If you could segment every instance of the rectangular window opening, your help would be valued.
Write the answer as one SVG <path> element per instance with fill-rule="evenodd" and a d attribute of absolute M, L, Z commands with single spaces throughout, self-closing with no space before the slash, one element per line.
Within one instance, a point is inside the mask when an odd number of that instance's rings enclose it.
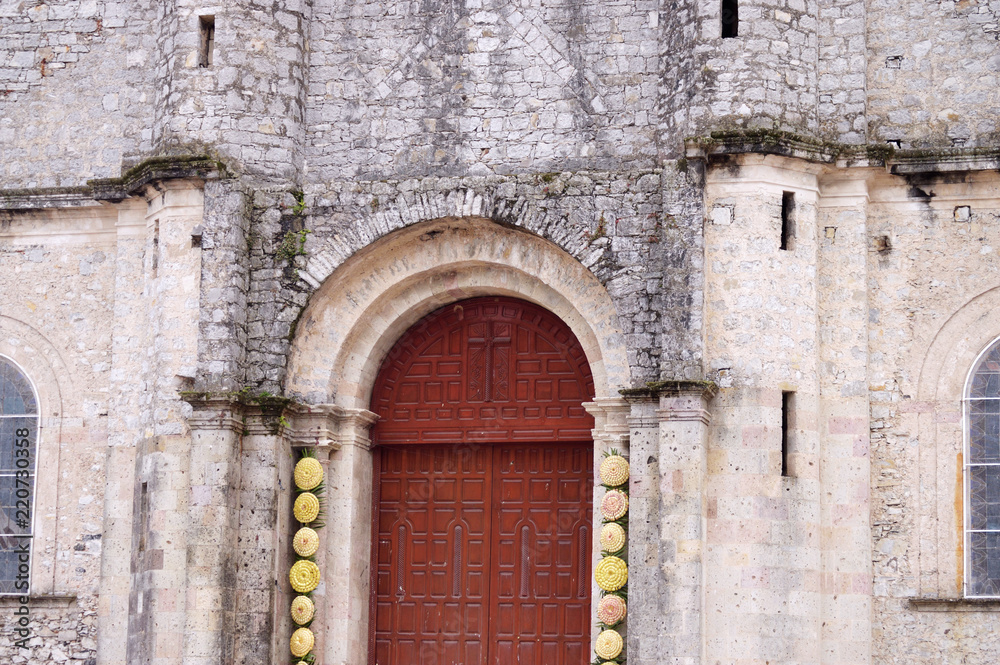
<path fill-rule="evenodd" d="M 155 279 L 158 275 L 159 251 L 159 219 L 155 219 L 154 224 L 152 244 L 151 268 L 152 276 Z"/>
<path fill-rule="evenodd" d="M 739 17 L 738 14 L 738 0 L 722 0 L 721 12 L 722 38 L 734 38 L 738 36 Z"/>
<path fill-rule="evenodd" d="M 209 67 L 213 62 L 213 58 L 215 35 L 215 16 L 199 16 L 200 32 L 200 58 L 199 63 L 201 67 Z"/>
<path fill-rule="evenodd" d="M 146 482 L 142 482 L 140 487 L 139 514 L 140 533 L 139 534 L 139 553 L 143 553 L 146 549 L 147 545 L 148 517 L 149 506 L 148 505 L 148 486 Z"/>
<path fill-rule="evenodd" d="M 781 232 L 780 249 L 788 251 L 794 250 L 795 236 L 794 210 L 795 208 L 794 193 L 790 192 L 783 192 L 782 198 L 781 215 Z"/>
<path fill-rule="evenodd" d="M 792 439 L 791 434 L 791 430 L 793 426 L 794 392 L 786 391 L 782 391 L 781 416 L 781 477 L 791 477 L 790 467 L 789 463 L 790 459 Z"/>

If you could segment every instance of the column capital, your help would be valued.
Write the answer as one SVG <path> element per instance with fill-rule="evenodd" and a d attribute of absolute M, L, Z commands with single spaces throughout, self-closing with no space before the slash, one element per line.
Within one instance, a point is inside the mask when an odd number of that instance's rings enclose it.
<path fill-rule="evenodd" d="M 370 449 L 371 443 L 369 435 L 370 428 L 379 418 L 376 414 L 366 409 L 348 408 L 332 404 L 309 405 L 295 402 L 290 402 L 284 412 L 287 423 L 284 428 L 284 433 L 293 448 L 309 446 L 337 450 L 344 446 L 354 445 L 366 450 Z"/>
<path fill-rule="evenodd" d="M 192 431 L 201 430 L 229 430 L 242 434 L 245 428 L 244 417 L 244 405 L 238 399 L 231 395 L 214 395 L 209 393 L 191 392 L 180 392 L 181 399 L 191 405 L 193 411 L 187 418 L 187 423 Z"/>
<path fill-rule="evenodd" d="M 595 424 L 592 434 L 596 444 L 603 445 L 628 447 L 629 425 L 627 420 L 631 407 L 627 401 L 620 397 L 595 398 L 595 399 L 582 405 L 595 419 Z"/>
<path fill-rule="evenodd" d="M 622 390 L 623 397 L 631 402 L 650 402 L 656 400 L 660 403 L 656 412 L 660 421 L 699 421 L 706 425 L 710 422 L 711 415 L 708 409 L 708 404 L 718 391 L 716 383 L 705 380 L 667 380 L 647 383 L 646 387 Z"/>

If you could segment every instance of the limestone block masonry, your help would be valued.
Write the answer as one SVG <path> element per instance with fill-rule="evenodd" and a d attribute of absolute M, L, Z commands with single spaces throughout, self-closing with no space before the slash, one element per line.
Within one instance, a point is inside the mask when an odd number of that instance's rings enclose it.
<path fill-rule="evenodd" d="M 579 397 L 594 420 L 595 479 L 602 450 L 618 449 L 629 458 L 628 593 L 624 659 L 633 665 L 826 665 L 994 663 L 1000 655 L 1000 599 L 968 597 L 965 383 L 977 356 L 1000 336 L 1000 4 L 995 0 L 579 0 L 284 1 L 0 0 L 0 356 L 25 372 L 40 406 L 26 643 L 17 641 L 19 596 L 0 596 L 0 662 L 21 665 L 258 665 L 289 662 L 292 466 L 299 447 L 314 449 L 327 475 L 315 633 L 317 665 L 390 665 L 372 662 L 372 522 L 377 519 L 371 401 L 374 377 L 402 334 L 430 313 L 475 296 L 518 297 L 550 310 L 576 335 L 591 370 L 595 394 Z M 601 487 L 595 484 L 593 515 L 574 564 L 598 562 Z M 6 480 L 0 475 L 0 562 L 8 547 Z M 593 638 L 598 587 L 587 577 L 593 602 L 579 630 Z M 722 37 L 723 10 L 738 14 L 737 35 Z M 460 622 L 453 634 L 487 630 Z"/>

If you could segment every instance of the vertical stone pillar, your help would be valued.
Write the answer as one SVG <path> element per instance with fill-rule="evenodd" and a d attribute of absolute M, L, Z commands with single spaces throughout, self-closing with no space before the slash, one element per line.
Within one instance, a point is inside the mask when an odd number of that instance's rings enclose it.
<path fill-rule="evenodd" d="M 278 601 L 282 580 L 287 587 L 288 569 L 280 569 L 280 553 L 288 550 L 293 531 L 288 528 L 287 511 L 282 512 L 282 507 L 290 505 L 293 484 L 291 451 L 283 433 L 282 416 L 287 400 L 279 397 L 257 397 L 245 406 L 245 432 L 239 453 L 241 473 L 238 495 L 239 528 L 235 571 L 234 624 L 236 628 L 233 660 L 234 665 L 248 665 L 263 662 L 281 662 L 288 657 L 288 633 L 284 634 L 283 652 L 275 643 L 276 616 L 288 615 L 288 604 L 281 608 Z"/>
<path fill-rule="evenodd" d="M 127 641 L 121 638 L 128 633 L 133 531 L 133 498 L 136 482 L 136 456 L 141 435 L 139 402 L 142 397 L 141 382 L 135 380 L 135 374 L 125 369 L 145 350 L 148 327 L 143 324 L 143 248 L 145 240 L 145 202 L 133 199 L 119 206 L 115 279 L 116 321 L 111 337 L 112 369 L 109 392 L 108 435 L 104 505 L 104 527 L 102 537 L 101 582 L 98 609 L 98 662 L 109 665 L 124 665 L 127 661 Z"/>
<path fill-rule="evenodd" d="M 623 398 L 598 398 L 582 406 L 596 419 L 593 431 L 594 445 L 594 475 L 593 520 L 595 527 L 592 534 L 592 570 L 601 558 L 601 551 L 599 527 L 601 520 L 600 506 L 605 493 L 599 477 L 599 467 L 606 452 L 615 449 L 627 458 L 631 457 L 628 421 L 629 405 Z M 630 580 L 629 585 L 631 609 L 631 594 L 639 585 L 634 583 L 633 552 L 634 543 L 647 538 L 646 527 L 642 520 L 647 503 L 642 500 L 634 500 L 635 479 L 634 474 L 629 480 L 630 496 L 628 541 Z M 600 598 L 600 591 L 595 581 L 591 580 L 592 607 L 591 616 L 596 618 L 596 605 Z M 630 618 L 616 629 L 623 633 L 627 640 L 631 640 L 629 628 Z M 591 645 L 595 641 L 599 632 L 592 621 Z"/>
<path fill-rule="evenodd" d="M 183 663 L 187 665 L 229 664 L 234 662 L 237 602 L 236 585 L 240 550 L 237 545 L 242 535 L 240 520 L 241 453 L 244 428 L 242 404 L 228 398 L 190 399 L 194 409 L 188 420 L 191 431 L 188 508 L 187 514 L 186 582 L 181 599 L 186 614 L 182 647 Z"/>
<path fill-rule="evenodd" d="M 878 306 L 867 301 L 868 260 L 879 260 L 869 249 L 867 173 L 824 181 L 820 206 L 818 260 L 819 355 L 821 360 L 819 426 L 821 448 L 819 461 L 822 581 L 821 611 L 822 663 L 832 665 L 868 663 L 871 657 L 872 569 L 871 482 L 869 383 L 879 383 L 870 377 L 868 345 L 870 309 Z"/>
<path fill-rule="evenodd" d="M 658 386 L 659 404 L 659 449 L 658 454 L 659 476 L 660 560 L 662 629 L 660 635 L 659 654 L 668 654 L 675 665 L 694 665 L 704 662 L 705 637 L 703 628 L 705 601 L 703 561 L 706 530 L 707 508 L 705 489 L 707 466 L 708 426 L 710 419 L 708 403 L 715 393 L 715 385 L 707 382 L 681 381 Z"/>
<path fill-rule="evenodd" d="M 373 471 L 369 431 L 378 416 L 364 409 L 349 409 L 334 405 L 311 405 L 291 404 L 285 412 L 290 427 L 284 432 L 293 447 L 313 447 L 325 470 L 325 527 L 320 533 L 322 546 L 316 558 L 322 574 L 322 582 L 313 596 L 318 611 L 312 627 L 317 639 L 315 651 L 322 663 L 365 663 L 367 659 L 369 632 L 370 575 Z M 286 590 L 279 599 L 275 655 L 280 659 L 286 655 L 288 637 L 293 629 L 287 610 L 292 596 L 286 574 L 294 558 L 287 543 L 279 538 L 279 588 Z M 291 501 L 282 500 L 283 510 L 279 515 L 280 532 L 291 532 L 297 526 L 288 514 Z M 290 482 L 292 460 L 285 473 Z"/>

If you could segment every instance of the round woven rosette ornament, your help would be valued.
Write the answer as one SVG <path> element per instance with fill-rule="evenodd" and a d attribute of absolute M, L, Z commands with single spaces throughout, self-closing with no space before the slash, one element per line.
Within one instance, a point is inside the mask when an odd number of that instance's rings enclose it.
<path fill-rule="evenodd" d="M 602 559 L 595 568 L 595 580 L 601 589 L 607 592 L 612 592 L 620 590 L 627 583 L 628 577 L 628 571 L 626 562 L 620 558 L 615 556 L 609 556 Z"/>
<path fill-rule="evenodd" d="M 611 630 L 605 630 L 598 635 L 595 646 L 595 652 L 599 658 L 606 660 L 610 660 L 618 657 L 622 652 L 624 645 L 623 638 L 617 631 Z"/>
<path fill-rule="evenodd" d="M 312 631 L 307 628 L 302 627 L 297 629 L 292 635 L 290 641 L 290 649 L 293 656 L 301 658 L 307 655 L 313 648 L 315 644 L 315 639 Z"/>
<path fill-rule="evenodd" d="M 620 490 L 612 489 L 607 492 L 601 503 L 601 511 L 604 518 L 609 521 L 615 521 L 624 517 L 628 510 L 628 496 Z"/>
<path fill-rule="evenodd" d="M 613 627 L 625 619 L 627 612 L 627 607 L 625 601 L 620 596 L 614 595 L 606 595 L 599 602 L 597 613 L 598 621 L 603 624 L 609 627 Z"/>
<path fill-rule="evenodd" d="M 600 476 L 603 484 L 610 487 L 615 487 L 623 485 L 628 481 L 630 468 L 627 460 L 621 455 L 613 454 L 604 458 L 600 466 Z"/>
<path fill-rule="evenodd" d="M 302 490 L 311 490 L 316 488 L 322 483 L 324 476 L 322 465 L 315 457 L 303 457 L 296 465 L 294 472 L 294 480 L 297 487 Z"/>
<path fill-rule="evenodd" d="M 296 519 L 300 522 L 306 524 L 315 521 L 319 515 L 320 505 L 319 499 L 316 495 L 309 492 L 304 492 L 298 496 L 294 503 L 293 512 Z"/>
<path fill-rule="evenodd" d="M 289 577 L 292 588 L 299 593 L 308 593 L 314 590 L 318 586 L 320 579 L 320 571 L 318 566 L 314 562 L 306 560 L 299 560 L 290 569 Z"/>
<path fill-rule="evenodd" d="M 303 527 L 298 530 L 293 538 L 293 550 L 301 557 L 308 557 L 312 556 L 318 551 L 320 542 L 319 537 L 316 531 L 308 527 Z"/>
<path fill-rule="evenodd" d="M 603 526 L 600 533 L 600 540 L 602 551 L 614 554 L 620 552 L 624 547 L 626 543 L 626 534 L 624 528 L 620 525 L 616 523 L 608 523 Z"/>
<path fill-rule="evenodd" d="M 310 622 L 313 618 L 315 614 L 315 606 L 313 602 L 308 596 L 295 596 L 291 604 L 291 616 L 297 625 L 304 625 Z"/>

